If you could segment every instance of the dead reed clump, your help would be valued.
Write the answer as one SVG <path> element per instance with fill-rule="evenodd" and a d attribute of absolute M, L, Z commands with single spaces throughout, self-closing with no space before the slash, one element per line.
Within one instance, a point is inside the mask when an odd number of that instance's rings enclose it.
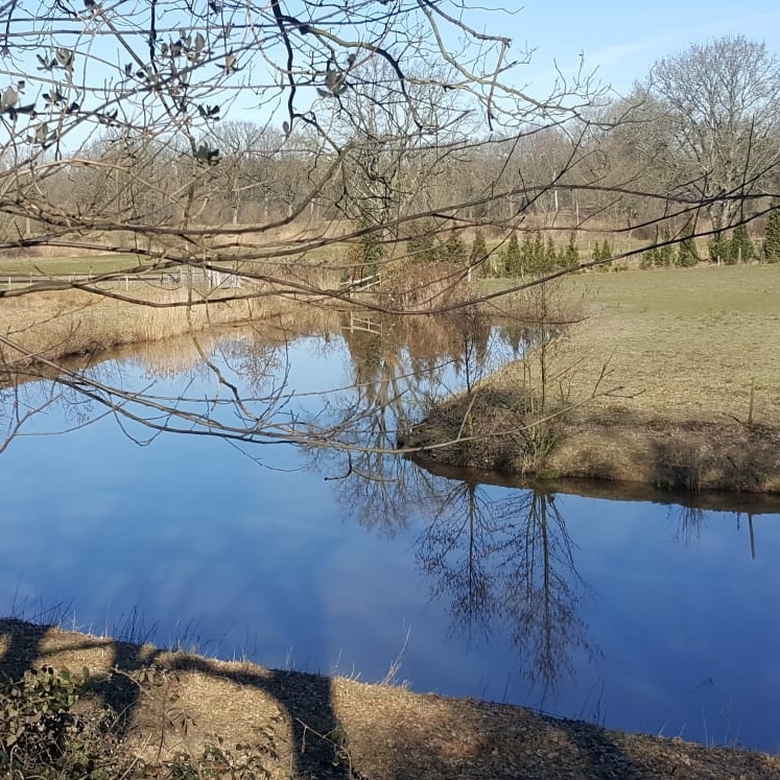
<path fill-rule="evenodd" d="M 40 293 L 0 301 L 1 340 L 0 359 L 8 369 L 18 368 L 36 359 L 52 359 L 99 352 L 117 346 L 150 342 L 218 326 L 252 321 L 276 314 L 286 305 L 285 301 L 270 296 L 221 301 L 218 295 L 207 298 L 197 293 L 182 290 L 151 290 L 130 302 L 73 290 Z"/>
<path fill-rule="evenodd" d="M 382 279 L 378 299 L 381 306 L 396 311 L 431 312 L 451 308 L 467 301 L 469 296 L 469 290 L 467 280 L 467 270 L 460 266 L 447 263 L 422 264 L 406 260 L 394 264 L 382 271 Z"/>

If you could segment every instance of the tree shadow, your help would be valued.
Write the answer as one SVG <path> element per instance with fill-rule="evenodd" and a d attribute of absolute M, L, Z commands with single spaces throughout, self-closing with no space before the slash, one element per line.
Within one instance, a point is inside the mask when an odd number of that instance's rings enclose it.
<path fill-rule="evenodd" d="M 156 731 L 149 743 L 158 748 L 158 758 L 173 753 L 180 748 L 189 725 L 184 707 L 179 707 L 179 675 L 195 673 L 212 680 L 232 683 L 242 688 L 257 689 L 275 700 L 288 727 L 293 748 L 290 764 L 291 777 L 352 778 L 345 746 L 347 741 L 333 709 L 330 678 L 321 675 L 279 670 L 270 671 L 249 667 L 237 669 L 196 656 L 111 639 L 63 632 L 51 624 L 35 624 L 14 618 L 0 618 L 0 677 L 19 681 L 27 670 L 50 666 L 57 670 L 66 666 L 77 675 L 82 669 L 73 662 L 78 660 L 90 670 L 89 697 L 110 708 L 116 714 L 115 733 L 122 740 L 139 727 L 147 734 Z M 202 707 L 219 706 L 219 702 L 200 702 Z M 274 739 L 265 733 L 267 747 Z"/>
<path fill-rule="evenodd" d="M 66 632 L 46 625 L 35 625 L 12 619 L 0 619 L 0 671 L 15 678 L 32 668 L 50 665 L 61 670 L 67 657 L 71 669 L 88 655 L 96 681 L 94 693 L 106 703 L 113 700 L 126 706 L 124 726 L 133 729 L 148 706 L 149 690 L 136 684 L 135 694 L 123 685 L 134 677 L 124 664 L 165 677 L 180 688 L 182 707 L 197 705 L 203 711 L 223 708 L 222 696 L 235 700 L 224 719 L 243 719 L 244 730 L 225 737 L 237 737 L 264 759 L 263 776 L 297 779 L 402 780 L 440 780 L 444 777 L 479 780 L 489 777 L 531 777 L 537 780 L 557 780 L 565 776 L 591 780 L 634 780 L 678 776 L 714 777 L 713 766 L 719 766 L 718 778 L 738 767 L 752 777 L 776 777 L 778 765 L 773 757 L 705 747 L 691 743 L 607 731 L 596 725 L 544 716 L 525 708 L 429 695 L 298 672 L 266 670 L 250 664 L 222 662 L 108 639 Z M 169 735 L 168 756 L 181 756 L 183 740 L 181 732 Z M 174 777 L 167 769 L 151 763 L 136 776 Z M 270 733 L 276 723 L 285 731 L 286 747 Z M 228 774 L 198 775 L 246 777 L 223 768 Z"/>

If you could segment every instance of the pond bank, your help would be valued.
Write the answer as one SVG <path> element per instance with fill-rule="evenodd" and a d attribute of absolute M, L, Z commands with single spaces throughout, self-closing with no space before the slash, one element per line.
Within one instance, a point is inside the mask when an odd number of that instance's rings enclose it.
<path fill-rule="evenodd" d="M 545 479 L 596 479 L 611 483 L 636 482 L 685 493 L 709 490 L 751 493 L 780 493 L 780 363 L 769 358 L 780 336 L 776 302 L 780 289 L 780 266 L 748 266 L 723 268 L 703 267 L 684 272 L 678 269 L 573 275 L 548 291 L 553 311 L 583 311 L 543 349 L 530 349 L 525 364 L 521 360 L 481 379 L 471 395 L 457 396 L 439 404 L 402 441 L 405 447 L 422 449 L 411 456 L 421 464 L 458 466 Z M 535 311 L 533 296 L 515 301 L 515 312 Z"/>
<path fill-rule="evenodd" d="M 492 384 L 490 378 L 472 395 L 465 394 L 440 403 L 400 442 L 420 465 L 468 468 L 542 480 L 570 479 L 641 483 L 675 492 L 724 491 L 740 493 L 780 493 L 780 431 L 775 426 L 742 423 L 728 418 L 721 422 L 668 419 L 642 419 L 638 416 L 596 413 L 590 416 L 581 410 L 575 415 L 553 413 L 538 426 L 525 410 L 525 396 L 503 381 Z"/>
<path fill-rule="evenodd" d="M 17 680 L 30 668 L 88 670 L 91 679 L 78 706 L 81 714 L 109 704 L 118 715 L 111 732 L 116 744 L 109 757 L 105 751 L 108 734 L 102 733 L 98 757 L 101 770 L 123 769 L 122 777 L 211 776 L 289 778 L 411 779 L 525 777 L 546 780 L 606 778 L 679 778 L 716 780 L 739 777 L 780 778 L 780 757 L 605 729 L 585 722 L 553 718 L 520 707 L 413 693 L 404 688 L 288 671 L 274 671 L 243 662 L 229 663 L 11 619 L 0 619 L 0 672 Z"/>

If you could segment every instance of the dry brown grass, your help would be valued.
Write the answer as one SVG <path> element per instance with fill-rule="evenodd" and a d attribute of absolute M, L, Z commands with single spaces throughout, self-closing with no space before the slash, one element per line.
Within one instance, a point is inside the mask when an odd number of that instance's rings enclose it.
<path fill-rule="evenodd" d="M 553 371 L 569 368 L 572 398 L 586 399 L 606 366 L 609 375 L 601 387 L 621 388 L 614 395 L 584 406 L 578 414 L 581 419 L 599 418 L 608 423 L 631 419 L 690 422 L 746 421 L 753 389 L 753 422 L 780 427 L 780 362 L 774 358 L 780 338 L 780 265 L 679 269 L 633 270 L 621 273 L 592 273 L 567 276 L 560 290 L 567 307 L 583 311 L 585 320 L 568 328 L 564 341 L 553 351 Z M 515 382 L 520 366 L 510 366 L 495 381 Z"/>
<path fill-rule="evenodd" d="M 184 290 L 169 291 L 149 290 L 141 300 L 153 305 L 126 302 L 72 290 L 60 292 L 45 292 L 0 300 L 0 335 L 4 340 L 0 356 L 8 368 L 23 364 L 33 358 L 53 359 L 71 355 L 99 352 L 117 346 L 157 341 L 190 332 L 195 332 L 222 325 L 251 321 L 278 312 L 283 302 L 267 297 L 237 301 L 220 302 L 217 298 L 207 301 Z"/>
<path fill-rule="evenodd" d="M 607 361 L 612 385 L 621 385 L 626 399 L 605 399 L 582 413 L 602 415 L 608 420 L 630 415 L 649 420 L 716 422 L 747 420 L 752 388 L 754 397 L 753 422 L 780 427 L 780 362 L 775 358 L 780 340 L 780 266 L 749 266 L 659 270 L 575 276 L 567 280 L 566 295 L 584 299 L 588 320 L 570 329 L 568 340 L 561 352 L 561 360 L 582 359 L 576 375 L 581 391 L 590 387 Z"/>
<path fill-rule="evenodd" d="M 468 298 L 468 289 L 465 282 L 466 271 L 461 267 L 447 263 L 422 264 L 406 260 L 400 260 L 391 264 L 383 271 L 382 282 L 378 299 L 380 305 L 392 310 L 408 312 L 423 312 L 457 306 Z"/>
<path fill-rule="evenodd" d="M 83 703 L 85 708 L 108 704 L 119 716 L 117 761 L 94 776 L 136 778 L 232 777 L 236 780 L 263 777 L 285 780 L 340 778 L 440 780 L 454 777 L 475 780 L 509 777 L 543 780 L 622 778 L 713 780 L 742 777 L 760 780 L 780 777 L 778 757 L 607 730 L 584 722 L 547 717 L 519 707 L 413 693 L 403 689 L 317 675 L 271 670 L 247 663 L 227 663 L 18 621 L 0 619 L 0 672 L 17 679 L 28 669 L 46 664 L 56 669 L 89 670 L 91 682 Z M 218 747 L 205 762 L 202 757 L 206 745 Z M 66 780 L 54 766 L 46 776 Z"/>

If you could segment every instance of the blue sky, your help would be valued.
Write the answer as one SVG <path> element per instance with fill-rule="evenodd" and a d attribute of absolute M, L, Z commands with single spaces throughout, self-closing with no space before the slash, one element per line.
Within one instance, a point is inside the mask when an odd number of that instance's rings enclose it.
<path fill-rule="evenodd" d="M 584 52 L 586 70 L 598 67 L 598 74 L 603 82 L 613 84 L 622 94 L 629 90 L 634 80 L 643 78 L 657 59 L 683 50 L 694 42 L 702 43 L 725 35 L 741 34 L 752 40 L 764 41 L 770 51 L 780 54 L 780 4 L 775 0 L 753 0 L 741 3 L 724 0 L 656 0 L 644 3 L 615 2 L 611 0 L 556 0 L 529 0 L 510 17 L 501 13 L 484 15 L 486 30 L 510 36 L 518 47 L 536 48 L 531 64 L 521 70 L 522 78 L 539 87 L 551 79 L 554 60 L 567 76 L 575 71 L 579 63 L 580 52 Z"/>
<path fill-rule="evenodd" d="M 596 70 L 596 78 L 606 85 L 612 85 L 618 94 L 627 94 L 636 79 L 643 79 L 657 59 L 685 50 L 693 42 L 701 43 L 726 35 L 740 34 L 752 40 L 763 40 L 771 52 L 780 54 L 780 3 L 776 0 L 748 0 L 740 5 L 732 0 L 656 0 L 644 3 L 629 3 L 612 0 L 529 0 L 523 5 L 513 0 L 453 0 L 441 6 L 447 13 L 455 14 L 462 3 L 464 20 L 480 31 L 512 37 L 518 59 L 528 48 L 534 50 L 531 62 L 517 68 L 503 79 L 540 101 L 545 99 L 556 75 L 555 66 L 568 78 L 575 74 L 582 54 L 586 73 Z M 250 107 L 252 119 L 263 122 L 270 112 L 270 107 L 258 108 L 258 97 L 265 93 L 239 89 L 246 70 L 226 85 L 237 91 L 220 95 L 225 115 L 238 120 L 245 114 L 241 107 Z M 27 99 L 47 88 L 46 83 L 32 84 L 41 75 L 35 61 L 25 63 L 23 55 L 14 60 L 0 59 L 0 91 L 24 76 L 30 81 Z M 114 45 L 106 55 L 107 63 L 122 65 L 127 58 L 121 48 L 117 56 Z M 103 51 L 104 42 L 87 40 L 95 54 Z M 70 137 L 72 144 L 83 139 L 83 133 L 76 131 Z M 263 81 L 264 69 L 257 63 L 256 79 Z M 236 96 L 236 104 L 231 110 L 226 95 Z M 316 98 L 314 90 L 298 95 L 303 100 L 307 93 Z M 451 40 L 454 34 L 450 28 L 444 39 Z M 102 84 L 103 71 L 95 71 Z M 281 113 L 274 124 L 281 125 Z M 487 7 L 498 9 L 492 14 Z"/>

